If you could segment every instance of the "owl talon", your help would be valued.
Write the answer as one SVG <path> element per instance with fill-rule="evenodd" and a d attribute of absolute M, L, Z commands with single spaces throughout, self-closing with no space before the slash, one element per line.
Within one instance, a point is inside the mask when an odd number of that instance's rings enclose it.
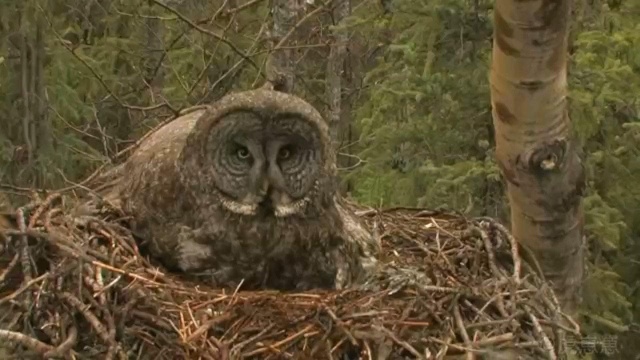
<path fill-rule="evenodd" d="M 177 256 L 178 267 L 183 271 L 188 272 L 197 271 L 204 268 L 208 265 L 207 260 L 211 258 L 212 254 L 211 247 L 198 242 L 199 231 L 195 231 L 187 227 L 182 226 L 178 235 Z"/>

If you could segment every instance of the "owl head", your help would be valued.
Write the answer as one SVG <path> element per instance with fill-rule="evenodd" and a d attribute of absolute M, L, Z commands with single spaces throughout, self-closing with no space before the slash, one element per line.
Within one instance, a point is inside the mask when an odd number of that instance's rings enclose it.
<path fill-rule="evenodd" d="M 181 180 L 187 189 L 196 189 L 200 194 L 193 194 L 195 198 L 209 198 L 213 195 L 227 211 L 244 216 L 265 216 L 286 217 L 298 214 L 309 215 L 310 211 L 329 203 L 335 188 L 336 167 L 326 122 L 314 107 L 297 96 L 265 89 L 230 94 L 213 104 L 197 121 L 187 140 L 180 157 L 178 166 L 184 169 L 197 169 L 198 176 L 187 176 L 194 171 L 181 171 Z"/>

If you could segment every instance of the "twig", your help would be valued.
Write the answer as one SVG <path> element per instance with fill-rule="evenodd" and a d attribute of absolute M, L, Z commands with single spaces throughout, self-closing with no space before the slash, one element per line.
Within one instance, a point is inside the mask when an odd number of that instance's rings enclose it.
<path fill-rule="evenodd" d="M 234 8 L 230 9 L 225 12 L 226 15 L 229 15 L 237 13 L 257 4 L 258 4 L 264 0 L 251 0 L 247 2 Z"/>
<path fill-rule="evenodd" d="M 16 343 L 33 350 L 40 354 L 45 354 L 55 349 L 54 347 L 41 341 L 18 332 L 7 330 L 0 329 L 0 338 L 4 339 L 5 342 L 12 343 Z"/>
<path fill-rule="evenodd" d="M 156 4 L 161 7 L 175 15 L 194 29 L 200 32 L 208 35 L 224 43 L 230 47 L 234 52 L 240 56 L 246 61 L 250 63 L 256 70 L 259 70 L 258 66 L 244 53 L 240 50 L 231 42 L 227 39 L 207 29 L 201 27 L 192 21 L 175 9 L 169 5 L 165 4 L 158 0 L 152 0 L 154 4 Z"/>
<path fill-rule="evenodd" d="M 0 284 L 4 283 L 7 276 L 10 272 L 14 270 L 14 269 L 17 265 L 20 259 L 20 253 L 18 253 L 14 255 L 12 259 L 7 266 L 1 273 L 0 271 Z"/>
<path fill-rule="evenodd" d="M 538 320 L 534 315 L 529 312 L 529 317 L 532 322 L 537 335 L 541 340 L 544 346 L 544 348 L 547 352 L 547 355 L 550 360 L 558 360 L 553 346 L 550 340 L 543 330 Z M 527 305 L 525 308 L 530 311 Z"/>
<path fill-rule="evenodd" d="M 425 360 L 427 359 L 419 352 L 415 348 L 405 341 L 400 340 L 396 335 L 385 327 L 381 326 L 374 325 L 373 328 L 386 334 L 390 338 L 398 345 L 402 347 L 408 351 L 418 359 Z"/>
<path fill-rule="evenodd" d="M 302 18 L 292 27 L 290 29 L 269 52 L 268 56 L 265 58 L 264 62 L 265 64 L 267 60 L 271 55 L 272 52 L 280 50 L 289 39 L 295 32 L 298 28 L 314 16 L 320 12 L 327 9 L 326 8 L 327 3 L 323 3 L 323 4 L 312 11 L 308 13 Z M 256 87 L 257 85 L 258 79 L 256 78 L 251 87 Z"/>
<path fill-rule="evenodd" d="M 40 276 L 32 279 L 23 284 L 20 288 L 8 295 L 0 299 L 0 306 L 8 302 L 17 298 L 21 294 L 26 291 L 32 286 L 39 282 L 43 281 L 51 276 L 50 271 Z"/>
<path fill-rule="evenodd" d="M 30 282 L 33 276 L 31 267 L 31 263 L 28 240 L 28 236 L 24 234 L 20 236 L 21 242 L 20 247 L 22 271 L 25 281 Z M 22 207 L 17 210 L 17 221 L 19 230 L 24 233 L 26 231 L 25 218 L 25 207 Z M 30 303 L 28 298 L 28 303 Z"/>
<path fill-rule="evenodd" d="M 358 344 L 357 340 L 355 338 L 351 332 L 346 328 L 342 320 L 340 320 L 332 310 L 325 306 L 324 309 L 327 313 L 332 319 L 335 323 L 347 337 L 350 341 L 352 345 L 357 346 Z"/>
<path fill-rule="evenodd" d="M 271 326 L 268 326 L 262 330 L 257 334 L 248 339 L 237 344 L 231 348 L 230 353 L 230 357 L 235 354 L 240 354 L 243 348 L 249 344 L 253 343 L 254 342 L 258 339 L 262 337 L 262 336 L 273 328 L 273 325 L 269 325 Z"/>
<path fill-rule="evenodd" d="M 67 337 L 60 345 L 44 354 L 44 358 L 49 358 L 62 357 L 67 354 L 68 354 L 71 349 L 76 345 L 77 339 L 77 330 L 75 326 L 72 326 L 69 330 Z"/>
<path fill-rule="evenodd" d="M 109 331 L 100 321 L 96 315 L 87 308 L 83 302 L 73 295 L 67 292 L 64 292 L 58 295 L 82 314 L 99 336 L 105 343 L 113 351 L 118 352 L 122 358 L 126 358 L 119 346 L 115 341 L 115 339 Z"/>
<path fill-rule="evenodd" d="M 267 347 L 265 347 L 243 354 L 243 357 L 249 357 L 254 356 L 258 354 L 263 353 L 271 349 L 276 349 L 288 343 L 293 341 L 302 336 L 310 330 L 314 325 L 308 325 L 308 326 L 284 339 L 273 344 Z"/>
<path fill-rule="evenodd" d="M 456 296 L 453 306 L 454 318 L 459 332 L 467 348 L 473 349 L 470 339 L 461 316 L 458 301 L 459 296 Z M 469 360 L 473 360 L 473 353 L 469 352 L 466 352 L 466 358 Z"/>
<path fill-rule="evenodd" d="M 190 335 L 185 339 L 185 343 L 189 343 L 193 341 L 209 330 L 211 328 L 232 318 L 229 314 L 225 314 L 214 318 L 205 322 L 205 323 L 200 326 Z"/>

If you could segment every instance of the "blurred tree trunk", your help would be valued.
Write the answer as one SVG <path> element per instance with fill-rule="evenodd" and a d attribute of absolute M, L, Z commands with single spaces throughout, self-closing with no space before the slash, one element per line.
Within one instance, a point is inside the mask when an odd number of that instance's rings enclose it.
<path fill-rule="evenodd" d="M 326 82 L 326 98 L 328 109 L 326 117 L 329 124 L 331 137 L 337 156 L 338 168 L 348 172 L 355 163 L 355 159 L 351 154 L 351 149 L 348 145 L 352 142 L 354 137 L 351 110 L 353 99 L 354 75 L 351 70 L 351 59 L 348 52 L 349 46 L 349 34 L 345 26 L 345 21 L 351 13 L 351 0 L 335 2 L 332 11 L 332 24 L 334 28 L 332 32 L 333 38 L 327 63 Z M 343 181 L 340 191 L 347 194 L 351 189 L 350 181 Z"/>
<path fill-rule="evenodd" d="M 31 57 L 30 41 L 28 35 L 28 22 L 23 9 L 19 34 L 20 58 L 20 84 L 23 116 L 22 121 L 23 140 L 26 152 L 27 163 L 31 165 L 33 161 L 35 144 L 32 130 L 33 116 L 31 106 L 30 70 L 29 61 Z"/>
<path fill-rule="evenodd" d="M 157 98 L 162 96 L 162 90 L 164 86 L 164 73 L 161 64 L 164 53 L 164 31 L 165 23 L 158 17 L 154 17 L 150 16 L 145 19 L 147 27 L 147 32 L 146 57 L 144 60 L 145 78 L 151 94 L 153 104 L 159 103 L 164 100 Z M 150 3 L 151 13 L 154 14 L 157 7 Z"/>
<path fill-rule="evenodd" d="M 519 243 L 530 249 L 541 266 L 545 276 L 553 285 L 561 303 L 568 312 L 573 313 L 581 301 L 581 285 L 583 277 L 583 220 L 582 197 L 585 184 L 583 167 L 578 154 L 580 147 L 572 137 L 567 102 L 567 43 L 570 2 L 566 0 L 520 2 L 511 0 L 497 0 L 494 9 L 494 30 L 492 68 L 490 77 L 492 106 L 496 140 L 496 158 L 507 184 L 511 211 L 511 230 Z"/>
<path fill-rule="evenodd" d="M 21 164 L 23 159 L 29 170 L 29 181 L 17 181 L 26 185 L 40 187 L 46 185 L 47 169 L 42 167 L 46 165 L 46 158 L 52 155 L 53 148 L 52 125 L 48 113 L 45 72 L 45 57 L 44 20 L 39 10 L 35 10 L 25 2 L 20 10 L 20 24 L 18 33 L 12 35 L 13 39 L 12 43 L 19 48 L 19 76 L 21 100 L 23 146 L 18 147 L 17 154 L 14 154 L 14 160 Z M 39 167 L 34 167 L 36 159 L 40 160 Z"/>
<path fill-rule="evenodd" d="M 341 142 L 340 136 L 342 125 L 342 110 L 343 90 L 342 81 L 344 73 L 345 61 L 345 57 L 348 41 L 348 35 L 344 25 L 344 20 L 349 16 L 350 8 L 350 0 L 342 0 L 334 3 L 335 5 L 332 10 L 333 28 L 333 40 L 331 44 L 330 53 L 327 61 L 326 84 L 326 94 L 328 106 L 328 111 L 327 118 L 330 130 L 330 134 L 336 150 L 339 150 Z"/>
<path fill-rule="evenodd" d="M 34 88 L 33 92 L 35 96 L 33 104 L 34 114 L 34 118 L 37 119 L 37 145 L 38 157 L 43 158 L 51 155 L 53 151 L 53 126 L 50 118 L 48 114 L 48 95 L 46 91 L 45 65 L 44 62 L 46 54 L 45 49 L 44 28 L 45 24 L 41 14 L 37 14 L 36 25 L 36 30 L 34 48 L 34 55 L 32 61 L 32 66 L 35 70 L 33 74 L 34 80 Z"/>
<path fill-rule="evenodd" d="M 338 154 L 337 159 L 339 169 L 348 173 L 358 165 L 358 159 L 354 154 L 355 147 L 353 145 L 358 137 L 357 128 L 354 123 L 353 112 L 353 108 L 357 98 L 357 89 L 358 85 L 356 79 L 364 77 L 362 73 L 358 73 L 354 65 L 356 61 L 355 56 L 350 50 L 350 44 L 348 44 L 344 59 L 344 69 L 342 79 L 342 88 L 341 115 L 341 126 L 339 132 L 340 146 L 337 150 Z M 342 181 L 340 190 L 344 194 L 349 194 L 352 190 L 353 185 L 351 180 L 347 179 Z"/>
<path fill-rule="evenodd" d="M 272 20 L 271 38 L 273 47 L 284 40 L 281 48 L 273 50 L 269 55 L 266 66 L 266 70 L 267 80 L 275 90 L 292 93 L 294 88 L 294 82 L 295 76 L 293 64 L 293 53 L 289 39 L 285 39 L 288 33 L 292 30 L 296 23 L 297 5 L 297 0 L 273 0 L 271 12 Z"/>

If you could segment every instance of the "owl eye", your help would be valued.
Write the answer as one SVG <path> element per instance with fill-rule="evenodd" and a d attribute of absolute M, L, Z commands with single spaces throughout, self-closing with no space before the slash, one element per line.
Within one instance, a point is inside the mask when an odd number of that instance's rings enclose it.
<path fill-rule="evenodd" d="M 290 158 L 294 151 L 293 147 L 291 146 L 286 146 L 282 148 L 281 148 L 278 154 L 278 158 L 281 160 L 285 160 L 289 158 Z"/>
<path fill-rule="evenodd" d="M 249 158 L 250 157 L 250 153 L 248 149 L 245 147 L 241 146 L 236 150 L 236 154 L 239 159 L 245 160 Z"/>

